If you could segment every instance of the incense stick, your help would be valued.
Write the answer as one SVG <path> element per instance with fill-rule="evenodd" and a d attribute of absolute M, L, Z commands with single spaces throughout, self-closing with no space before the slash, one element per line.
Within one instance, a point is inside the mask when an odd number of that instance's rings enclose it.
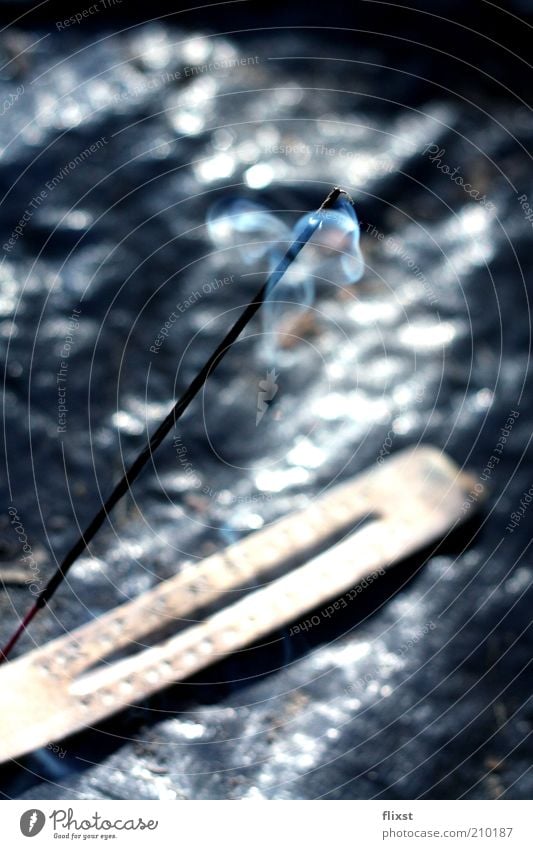
<path fill-rule="evenodd" d="M 450 532 L 465 519 L 464 503 L 475 481 L 437 448 L 419 444 L 396 454 L 321 494 L 298 513 L 290 514 L 166 580 L 86 624 L 4 665 L 0 670 L 0 762 L 6 761 L 85 729 L 93 727 L 112 714 L 136 704 L 173 683 L 186 680 L 207 666 L 264 639 L 265 635 L 295 622 L 293 633 L 319 627 L 339 609 L 354 604 L 367 581 L 381 580 L 385 570 Z M 156 638 L 159 626 L 179 622 L 187 626 L 171 636 Z M 198 623 L 196 612 L 218 600 L 223 607 Z M 290 563 L 296 553 L 297 565 L 275 580 L 268 580 L 281 565 Z M 246 594 L 234 601 L 234 589 L 247 588 Z M 116 656 L 127 646 L 135 648 L 132 654 Z M 304 615 L 317 611 L 304 621 Z"/>
<path fill-rule="evenodd" d="M 316 218 L 310 219 L 302 231 L 294 240 L 283 257 L 254 298 L 249 303 L 234 324 L 151 437 L 146 445 L 117 484 L 110 495 L 85 530 L 67 553 L 51 578 L 39 595 L 35 603 L 28 611 L 0 653 L 0 665 L 4 662 L 39 611 L 47 605 L 58 588 L 65 579 L 70 568 L 85 550 L 112 510 L 126 493 L 166 436 L 183 414 L 219 364 L 227 352 L 262 305 L 266 297 L 280 280 L 318 227 L 321 217 L 317 214 Z M 341 194 L 347 194 L 336 186 L 328 195 L 317 211 L 319 213 L 333 206 Z"/>

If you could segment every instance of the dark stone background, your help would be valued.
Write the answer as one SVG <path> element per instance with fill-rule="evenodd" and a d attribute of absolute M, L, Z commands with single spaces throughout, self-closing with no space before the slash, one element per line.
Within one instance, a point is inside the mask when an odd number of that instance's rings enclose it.
<path fill-rule="evenodd" d="M 289 226 L 339 182 L 353 195 L 361 221 L 367 272 L 357 287 L 345 291 L 335 280 L 317 286 L 314 324 L 301 344 L 279 356 L 280 394 L 263 428 L 255 428 L 256 385 L 264 376 L 259 321 L 232 351 L 179 428 L 196 473 L 213 494 L 201 497 L 179 464 L 170 438 L 94 544 L 20 646 L 20 653 L 140 592 L 192 560 L 307 502 L 336 477 L 344 479 L 374 463 L 390 430 L 394 451 L 423 440 L 439 447 L 480 476 L 512 410 L 519 411 L 480 514 L 444 544 L 420 555 L 368 589 L 355 606 L 304 635 L 274 634 L 268 644 L 228 660 L 93 729 L 63 742 L 65 758 L 43 750 L 0 769 L 2 796 L 21 798 L 528 798 L 531 791 L 531 510 L 511 535 L 505 528 L 531 483 L 530 319 L 531 229 L 517 198 L 526 193 L 532 202 L 530 69 L 526 62 L 529 31 L 532 4 L 516 2 L 505 12 L 487 3 L 420 3 L 417 12 L 377 3 L 329 4 L 321 11 L 246 3 L 142 22 L 124 4 L 59 32 L 55 24 L 77 10 L 45 5 L 0 35 L 0 104 L 22 84 L 25 90 L 0 118 L 0 240 L 3 245 L 31 202 L 66 164 L 102 136 L 107 141 L 49 192 L 0 266 L 0 330 L 5 392 L 0 548 L 3 577 L 23 568 L 7 509 L 15 504 L 43 574 L 48 575 L 117 477 L 221 336 L 230 317 L 264 276 L 261 264 L 246 269 L 207 240 L 204 222 L 214 200 L 238 194 L 275 209 Z M 184 312 L 157 356 L 148 349 L 171 310 L 207 280 L 233 273 L 237 280 Z M 68 364 L 67 433 L 57 433 L 56 374 L 72 308 L 82 309 Z M 31 599 L 26 587 L 8 583 L 0 593 L 0 637 L 6 638 Z M 430 143 L 446 150 L 441 161 L 457 169 L 495 208 L 470 197 L 423 152 Z M 185 76 L 185 66 L 232 56 L 259 58 L 252 65 Z M 368 232 L 371 226 L 399 241 L 401 258 Z M 311 146 L 310 156 L 273 154 L 279 144 Z M 4 4 L 4 23 L 29 6 Z M 412 274 L 415 263 L 426 277 L 429 290 Z M 209 38 L 191 47 L 191 37 L 201 32 Z M 315 154 L 322 143 L 336 153 Z M 154 16 L 169 10 L 150 3 Z"/>

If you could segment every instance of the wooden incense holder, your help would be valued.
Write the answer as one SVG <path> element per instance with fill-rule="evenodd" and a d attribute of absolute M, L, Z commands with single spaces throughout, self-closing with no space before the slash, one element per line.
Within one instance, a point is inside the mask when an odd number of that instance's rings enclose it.
<path fill-rule="evenodd" d="M 0 761 L 14 758 L 94 724 L 176 681 L 184 680 L 215 661 L 266 636 L 270 631 L 299 620 L 305 613 L 349 590 L 371 573 L 394 564 L 431 542 L 440 539 L 464 518 L 463 506 L 474 481 L 436 448 L 421 446 L 400 453 L 349 481 L 336 486 L 301 511 L 286 517 L 196 564 L 187 566 L 176 576 L 68 634 L 0 667 Z M 195 610 L 221 598 L 231 602 L 237 588 L 256 586 L 283 563 L 298 557 L 304 564 L 222 608 L 217 613 L 148 649 L 138 642 L 164 625 L 191 615 Z M 111 654 L 127 646 L 138 648 L 137 652 L 121 660 L 106 662 Z M 343 539 L 316 556 L 317 549 L 345 532 Z M 364 518 L 359 530 L 351 529 Z"/>

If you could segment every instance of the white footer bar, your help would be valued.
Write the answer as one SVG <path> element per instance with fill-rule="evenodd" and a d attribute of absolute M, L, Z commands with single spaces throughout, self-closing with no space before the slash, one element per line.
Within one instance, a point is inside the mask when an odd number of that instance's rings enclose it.
<path fill-rule="evenodd" d="M 425 849 L 452 849 L 492 847 L 499 849 L 525 849 L 531 845 L 531 803 L 527 801 L 296 801 L 275 801 L 247 800 L 237 806 L 228 801 L 183 801 L 166 799 L 154 801 L 5 801 L 0 809 L 2 845 L 7 847 L 32 846 L 36 848 L 76 844 L 80 845 L 128 847 L 209 847 L 230 846 L 234 849 L 289 849 L 294 846 L 309 849 L 372 849 L 376 847 L 407 847 Z"/>

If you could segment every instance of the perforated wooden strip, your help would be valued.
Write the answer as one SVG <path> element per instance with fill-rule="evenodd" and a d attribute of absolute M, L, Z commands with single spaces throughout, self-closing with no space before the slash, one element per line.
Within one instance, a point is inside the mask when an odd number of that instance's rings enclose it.
<path fill-rule="evenodd" d="M 342 488 L 338 493 L 338 505 L 355 492 L 364 500 L 363 514 L 377 511 L 381 515 L 329 550 L 289 573 L 165 642 L 120 661 L 104 665 L 80 675 L 72 672 L 76 667 L 75 646 L 82 645 L 84 632 L 96 640 L 95 622 L 0 669 L 0 720 L 3 732 L 0 747 L 0 759 L 16 756 L 94 723 L 177 680 L 183 679 L 223 656 L 256 641 L 275 628 L 296 620 L 313 608 L 342 593 L 379 567 L 386 567 L 443 534 L 465 514 L 463 506 L 473 482 L 433 448 L 419 448 L 400 455 Z M 136 602 L 122 606 L 119 618 L 105 617 L 108 624 L 115 622 L 117 633 L 108 632 L 105 648 L 96 645 L 95 657 L 108 652 L 111 644 L 123 644 L 123 628 L 134 637 L 146 627 L 137 621 L 138 609 Z M 253 541 L 266 540 L 263 531 L 243 541 L 250 546 L 245 563 L 257 562 Z M 183 585 L 173 582 L 176 599 L 169 593 L 170 606 L 182 604 Z M 85 657 L 84 667 L 95 659 Z M 292 516 L 282 522 L 295 521 Z M 302 513 L 295 520 L 301 522 Z"/>
<path fill-rule="evenodd" d="M 243 586 L 254 585 L 287 560 L 300 557 L 322 545 L 333 535 L 351 527 L 369 511 L 366 475 L 333 488 L 306 508 L 281 519 L 198 563 L 187 565 L 178 575 L 162 582 L 133 601 L 125 603 L 67 635 L 50 643 L 42 649 L 42 661 L 52 673 L 61 674 L 67 664 L 72 676 L 110 653 L 144 637 L 172 620 L 188 616 L 200 607 L 208 604 L 228 593 L 228 601 L 232 601 L 232 591 Z"/>

